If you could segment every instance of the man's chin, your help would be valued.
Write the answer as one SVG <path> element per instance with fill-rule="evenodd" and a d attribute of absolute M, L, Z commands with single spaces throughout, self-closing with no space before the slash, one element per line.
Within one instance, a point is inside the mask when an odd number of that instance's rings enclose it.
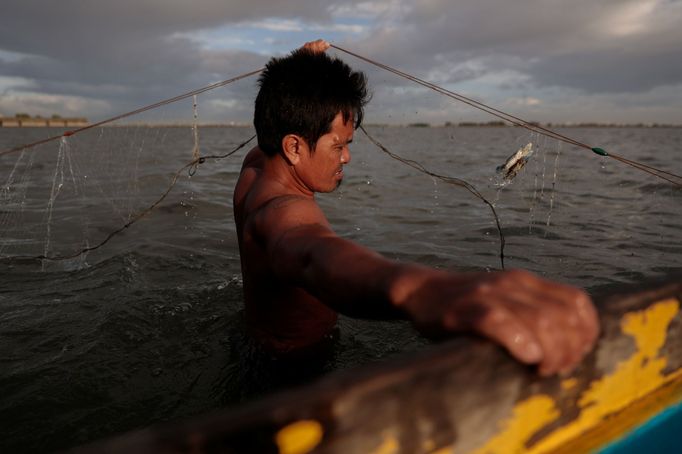
<path fill-rule="evenodd" d="M 315 192 L 322 193 L 331 193 L 336 191 L 341 185 L 343 180 L 341 179 L 335 182 L 334 186 L 326 190 L 318 190 Z"/>

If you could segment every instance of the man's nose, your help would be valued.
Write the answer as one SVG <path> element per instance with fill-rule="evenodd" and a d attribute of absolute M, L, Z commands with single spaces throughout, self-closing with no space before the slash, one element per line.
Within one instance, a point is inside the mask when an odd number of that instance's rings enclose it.
<path fill-rule="evenodd" d="M 347 164 L 351 161 L 351 157 L 350 152 L 348 147 L 344 147 L 341 156 L 341 163 L 343 164 Z"/>

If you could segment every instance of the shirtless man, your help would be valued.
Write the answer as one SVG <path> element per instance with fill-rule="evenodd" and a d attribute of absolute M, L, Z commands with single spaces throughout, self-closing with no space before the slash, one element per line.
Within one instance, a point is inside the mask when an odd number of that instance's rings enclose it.
<path fill-rule="evenodd" d="M 234 210 L 240 249 L 247 323 L 256 339 L 267 349 L 274 352 L 300 351 L 315 345 L 336 327 L 337 313 L 364 318 L 409 318 L 421 332 L 431 335 L 460 332 L 474 333 L 488 338 L 504 347 L 516 359 L 527 364 L 537 364 L 540 375 L 571 371 L 595 343 L 599 329 L 596 313 L 589 297 L 581 290 L 545 280 L 521 270 L 487 273 L 461 273 L 438 270 L 416 264 L 394 262 L 360 245 L 337 236 L 315 200 L 315 192 L 334 192 L 344 177 L 343 167 L 351 161 L 349 146 L 362 117 L 367 95 L 365 76 L 325 54 L 328 43 L 316 40 L 286 57 L 272 59 L 259 79 L 260 89 L 255 105 L 254 121 L 259 143 L 246 157 L 234 193 Z"/>

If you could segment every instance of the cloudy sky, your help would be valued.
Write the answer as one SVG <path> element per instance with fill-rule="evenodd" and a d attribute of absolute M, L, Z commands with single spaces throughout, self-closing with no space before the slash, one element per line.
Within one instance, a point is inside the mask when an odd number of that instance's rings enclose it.
<path fill-rule="evenodd" d="M 42 115 L 85 116 L 95 121 L 262 67 L 270 56 L 283 54 L 312 39 L 320 38 L 533 121 L 552 122 L 657 122 L 682 124 L 682 0 L 425 0 L 331 1 L 309 0 L 268 1 L 262 0 L 63 0 L 56 2 L 32 0 L 2 0 L 0 11 L 0 116 L 23 112 Z M 495 119 L 342 54 L 345 61 L 368 74 L 374 96 L 367 115 L 367 122 L 399 122 L 490 121 Z M 199 96 L 199 120 L 250 122 L 255 91 L 255 77 Z M 151 114 L 164 121 L 191 121 L 191 100 Z"/>

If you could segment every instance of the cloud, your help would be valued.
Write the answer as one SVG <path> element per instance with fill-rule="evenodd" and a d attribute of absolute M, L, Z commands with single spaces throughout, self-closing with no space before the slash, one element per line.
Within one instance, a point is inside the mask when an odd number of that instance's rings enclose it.
<path fill-rule="evenodd" d="M 526 73 L 537 86 L 559 85 L 587 91 L 646 91 L 655 86 L 682 80 L 682 48 L 679 44 L 682 40 L 682 2 L 658 0 L 605 0 L 599 1 L 573 0 L 569 9 L 561 0 L 530 0 L 511 2 L 500 0 L 481 0 L 477 2 L 450 2 L 446 0 L 432 0 L 417 3 L 411 8 L 403 8 L 401 15 L 393 15 L 385 26 L 379 25 L 375 33 L 356 45 L 370 55 L 422 74 L 447 61 L 453 66 L 464 67 L 468 61 L 484 62 L 471 77 L 477 77 L 480 72 L 493 72 L 508 69 Z"/>
<path fill-rule="evenodd" d="M 40 115 L 47 117 L 57 113 L 61 115 L 78 117 L 83 116 L 83 112 L 87 112 L 100 113 L 109 111 L 110 107 L 106 101 L 96 100 L 74 96 L 64 96 L 30 92 L 23 92 L 21 93 L 9 93 L 3 94 L 0 104 L 0 112 L 10 116 L 16 113 L 29 111 L 34 115 Z"/>
<path fill-rule="evenodd" d="M 656 0 L 641 0 L 636 3 L 625 3 L 621 9 L 617 9 L 604 24 L 605 29 L 615 36 L 626 36 L 636 34 L 643 32 L 652 25 L 653 14 L 660 1 Z"/>
<path fill-rule="evenodd" d="M 339 23 L 335 24 L 323 23 L 307 23 L 300 20 L 270 18 L 265 20 L 252 22 L 250 21 L 234 25 L 235 28 L 253 28 L 278 32 L 293 32 L 314 31 L 328 33 L 339 32 L 353 34 L 353 33 L 360 34 L 367 30 L 366 26 L 358 24 L 347 24 Z"/>
<path fill-rule="evenodd" d="M 609 92 L 622 93 L 647 91 L 658 86 L 674 84 L 682 81 L 682 56 L 678 50 L 654 49 L 651 53 L 633 56 L 626 50 L 614 50 L 610 52 L 585 52 L 546 58 L 529 66 L 529 72 L 536 83 L 545 86 L 554 85 L 575 88 L 591 93 L 602 93 Z"/>
<path fill-rule="evenodd" d="M 377 21 L 381 22 L 382 26 L 385 26 L 392 22 L 398 23 L 413 7 L 415 2 L 411 2 L 403 0 L 376 0 L 372 1 L 348 1 L 344 3 L 335 3 L 330 6 L 328 10 L 332 17 L 342 19 L 363 20 L 372 22 Z"/>
<path fill-rule="evenodd" d="M 315 0 L 298 0 L 290 2 L 272 2 L 261 0 L 226 2 L 219 0 L 202 0 L 191 2 L 158 0 L 105 2 L 84 2 L 73 0 L 46 3 L 33 0 L 4 0 L 0 20 L 0 75 L 32 81 L 32 90 L 61 96 L 90 97 L 106 102 L 112 107 L 112 112 L 158 100 L 207 84 L 208 80 L 233 76 L 261 67 L 268 58 L 254 52 L 242 51 L 208 50 L 200 43 L 188 38 L 182 34 L 269 17 L 278 17 L 286 20 L 323 22 L 331 20 L 326 7 Z"/>
<path fill-rule="evenodd" d="M 100 109 L 90 111 L 90 115 L 111 114 L 128 110 L 206 85 L 212 81 L 226 79 L 262 67 L 267 58 L 253 53 L 237 51 L 206 50 L 189 39 L 169 36 L 141 41 L 124 49 L 115 48 L 106 53 L 96 53 L 83 58 L 75 56 L 66 61 L 60 58 L 31 55 L 9 61 L 0 59 L 0 74 L 19 80 L 29 81 L 33 92 L 43 92 L 61 96 L 87 97 L 105 102 L 110 108 L 110 112 L 104 112 Z M 23 89 L 15 85 L 12 90 L 17 93 Z"/>
<path fill-rule="evenodd" d="M 298 32 L 303 31 L 303 26 L 301 22 L 296 20 L 272 19 L 267 19 L 263 21 L 252 22 L 248 22 L 243 25 L 266 30 L 273 31 Z"/>
<path fill-rule="evenodd" d="M 307 40 L 323 36 L 348 49 L 458 91 L 466 91 L 491 102 L 536 98 L 542 103 L 525 108 L 550 109 L 553 91 L 582 95 L 615 95 L 601 98 L 610 100 L 641 94 L 653 97 L 658 88 L 682 85 L 682 2 L 675 0 L 573 0 L 568 8 L 565 0 L 480 0 L 476 2 L 453 2 L 446 0 L 418 0 L 337 1 L 295 0 L 289 2 L 200 0 L 191 3 L 178 0 L 123 0 L 113 3 L 66 0 L 58 3 L 33 0 L 4 0 L 0 24 L 0 88 L 20 99 L 29 93 L 101 101 L 91 115 L 100 115 L 107 105 L 112 115 L 261 67 L 271 55 L 283 53 Z M 379 100 L 383 88 L 400 88 L 413 84 L 342 54 L 351 65 L 367 72 Z M 249 117 L 246 107 L 253 103 L 254 79 L 221 89 L 214 99 L 239 100 L 234 109 Z M 408 110 L 419 99 L 410 97 L 409 91 L 393 92 L 392 108 Z M 423 108 L 435 116 L 444 108 L 436 102 Z M 676 114 L 677 121 L 682 122 L 682 113 Z M 215 111 L 222 119 L 227 113 Z"/>
<path fill-rule="evenodd" d="M 31 80 L 19 77 L 14 77 L 0 76 L 0 92 L 8 92 L 13 89 L 19 88 L 20 89 L 24 89 L 33 87 L 36 84 Z"/>
<path fill-rule="evenodd" d="M 252 20 L 259 20 L 264 17 L 296 18 L 318 21 L 330 20 L 325 6 L 314 0 L 298 0 L 286 2 L 272 2 L 265 0 L 234 1 L 228 2 L 221 0 L 198 0 L 191 2 L 175 0 L 120 0 L 116 2 L 84 2 L 77 0 L 63 0 L 58 3 L 33 0 L 4 0 L 0 31 L 0 41 L 4 50 L 42 55 L 71 56 L 74 50 L 85 50 L 88 54 L 109 50 L 121 44 L 124 49 L 143 38 L 159 39 L 175 33 L 205 29 Z M 25 33 L 28 27 L 32 33 Z"/>
<path fill-rule="evenodd" d="M 510 105 L 525 106 L 537 106 L 542 104 L 542 100 L 537 98 L 528 96 L 529 97 L 515 98 L 511 98 L 506 100 L 506 104 Z"/>

